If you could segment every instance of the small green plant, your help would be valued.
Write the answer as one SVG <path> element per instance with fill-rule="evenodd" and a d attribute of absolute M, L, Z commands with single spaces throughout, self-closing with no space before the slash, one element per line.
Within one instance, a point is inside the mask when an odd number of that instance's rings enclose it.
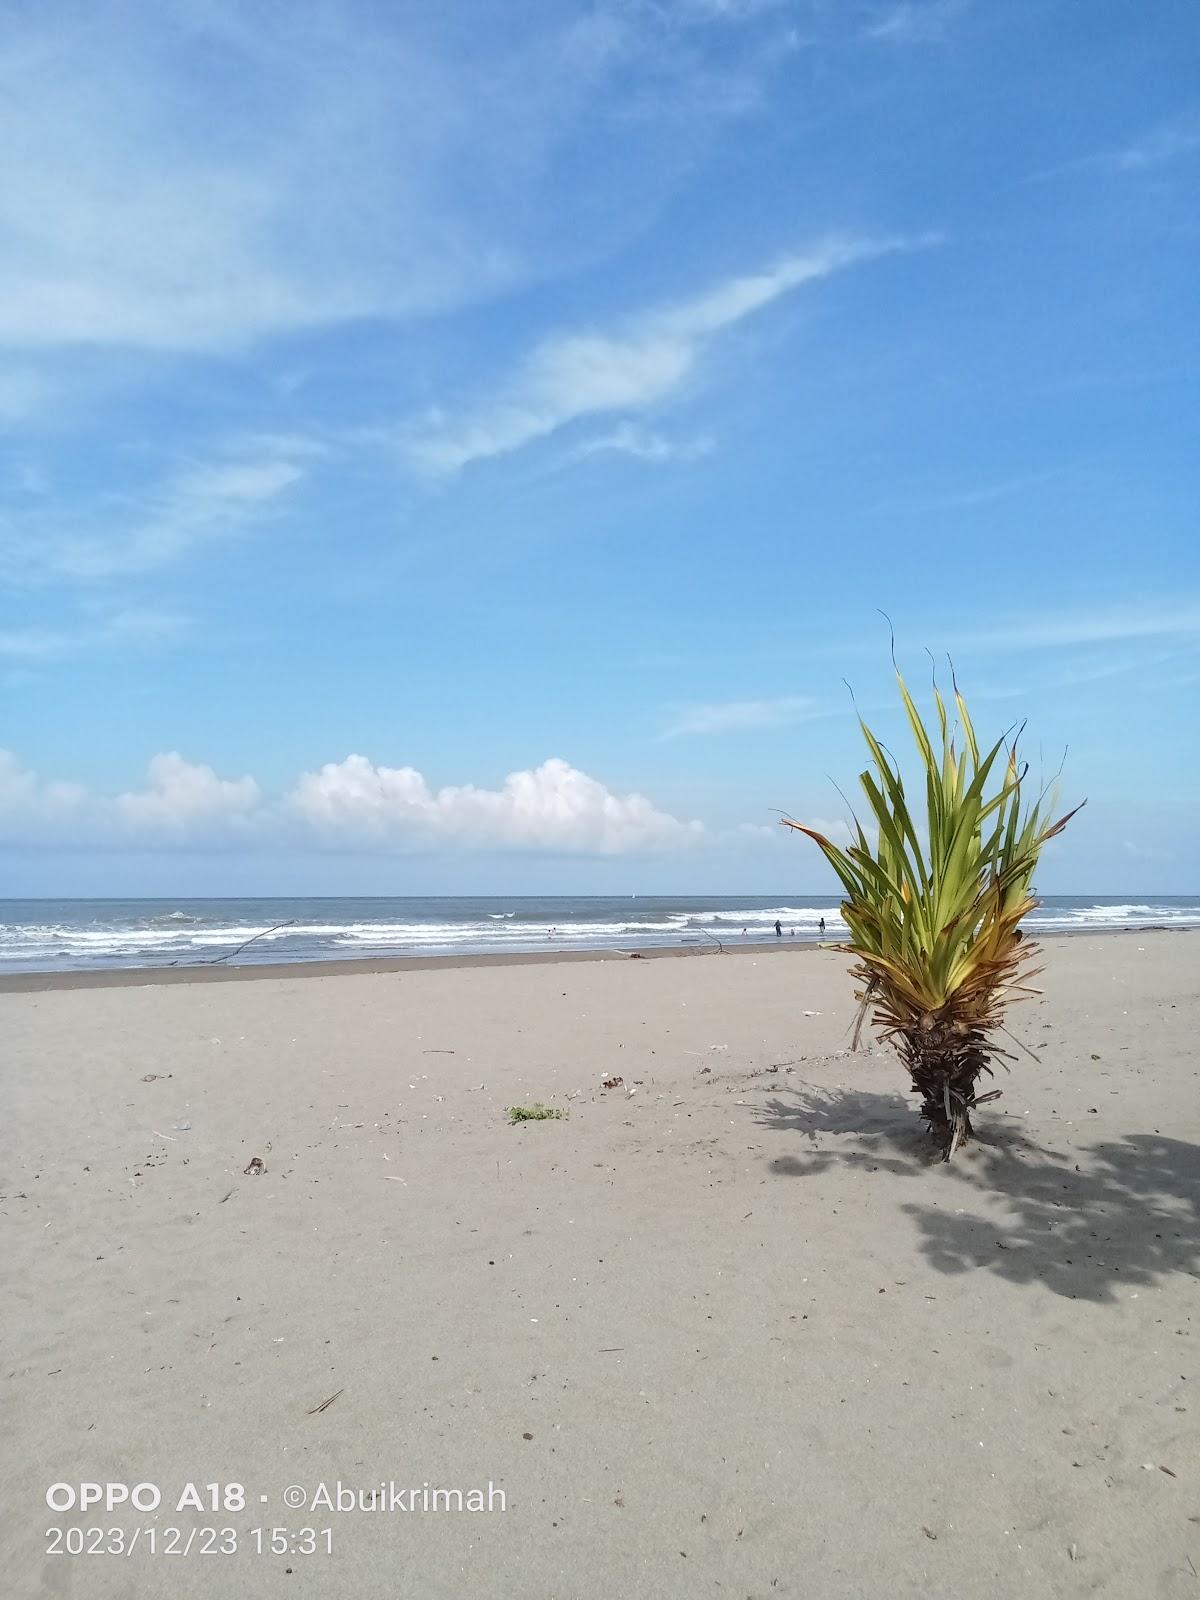
<path fill-rule="evenodd" d="M 898 766 L 860 717 L 873 766 L 861 774 L 876 841 L 856 821 L 854 842 L 843 849 L 817 831 L 787 817 L 784 824 L 812 838 L 836 873 L 847 895 L 840 909 L 851 936 L 841 948 L 856 959 L 851 971 L 861 984 L 859 1027 L 868 1014 L 883 1038 L 894 1044 L 922 1101 L 921 1113 L 948 1157 L 971 1132 L 970 1111 L 999 1092 L 977 1095 L 977 1079 L 1010 1054 L 996 1043 L 1008 1002 L 1027 997 L 1036 948 L 1019 926 L 1038 903 L 1030 883 L 1044 845 L 1064 829 L 1074 811 L 1053 820 L 1043 793 L 1031 799 L 1024 791 L 1027 768 L 1007 735 L 981 753 L 966 705 L 954 686 L 962 743 L 959 749 L 941 694 L 934 688 L 938 732 L 928 730 L 897 671 L 901 699 L 917 746 L 925 815 L 911 802 Z"/>
<path fill-rule="evenodd" d="M 518 1105 L 507 1108 L 507 1113 L 512 1123 L 536 1122 L 550 1120 L 561 1120 L 566 1116 L 562 1109 L 548 1107 L 540 1103 L 535 1103 L 529 1106 Z"/>

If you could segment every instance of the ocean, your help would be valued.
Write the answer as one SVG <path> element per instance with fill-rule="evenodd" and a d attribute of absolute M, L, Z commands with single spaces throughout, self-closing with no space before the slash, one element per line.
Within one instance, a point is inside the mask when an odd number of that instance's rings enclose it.
<path fill-rule="evenodd" d="M 818 922 L 824 916 L 829 939 L 845 935 L 835 896 L 624 897 L 441 897 L 124 900 L 0 900 L 0 972 L 192 965 L 221 961 L 240 965 L 317 960 L 565 950 L 624 949 L 774 942 L 777 919 L 785 938 L 812 941 L 822 937 Z M 1026 923 L 1029 933 L 1200 927 L 1200 896 L 1048 896 Z"/>

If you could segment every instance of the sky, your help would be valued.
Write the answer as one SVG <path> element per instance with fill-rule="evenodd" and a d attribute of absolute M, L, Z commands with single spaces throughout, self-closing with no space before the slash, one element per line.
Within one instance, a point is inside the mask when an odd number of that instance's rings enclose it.
<path fill-rule="evenodd" d="M 865 757 L 854 705 L 897 750 L 903 742 L 888 641 L 919 695 L 949 655 L 982 734 L 1019 726 L 1033 770 L 1089 804 L 1045 856 L 1038 886 L 1050 894 L 1200 891 L 1200 91 L 1200 33 L 1191 0 L 681 0 L 290 0 L 0 0 L 0 895 L 830 892 L 836 885 L 817 852 L 777 815 L 842 828 Z"/>

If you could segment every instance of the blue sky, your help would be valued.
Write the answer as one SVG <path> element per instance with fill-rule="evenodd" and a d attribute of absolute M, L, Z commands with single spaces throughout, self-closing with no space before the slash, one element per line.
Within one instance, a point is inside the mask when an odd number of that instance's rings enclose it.
<path fill-rule="evenodd" d="M 834 823 L 863 761 L 844 679 L 885 735 L 900 740 L 882 607 L 913 680 L 927 677 L 926 649 L 951 653 L 983 730 L 1029 718 L 1028 755 L 1089 805 L 1045 861 L 1047 892 L 1192 892 L 1200 888 L 1199 743 L 1200 30 L 1192 1 L 708 0 L 398 4 L 167 0 L 33 6 L 0 3 L 0 869 L 8 893 L 759 891 L 833 887 L 815 852 L 773 825 L 772 806 Z"/>

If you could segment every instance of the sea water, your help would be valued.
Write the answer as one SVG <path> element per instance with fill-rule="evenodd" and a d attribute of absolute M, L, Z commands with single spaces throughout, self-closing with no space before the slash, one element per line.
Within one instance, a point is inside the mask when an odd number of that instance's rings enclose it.
<path fill-rule="evenodd" d="M 821 939 L 820 918 L 825 919 L 827 939 L 845 937 L 836 896 L 776 896 L 470 897 L 115 900 L 0 900 L 0 972 L 192 965 L 218 961 L 241 964 L 314 960 L 524 952 L 730 945 L 774 940 L 777 920 L 787 940 Z M 1200 896 L 1146 896 L 1142 897 L 1048 896 L 1026 923 L 1029 933 L 1200 927 Z"/>

